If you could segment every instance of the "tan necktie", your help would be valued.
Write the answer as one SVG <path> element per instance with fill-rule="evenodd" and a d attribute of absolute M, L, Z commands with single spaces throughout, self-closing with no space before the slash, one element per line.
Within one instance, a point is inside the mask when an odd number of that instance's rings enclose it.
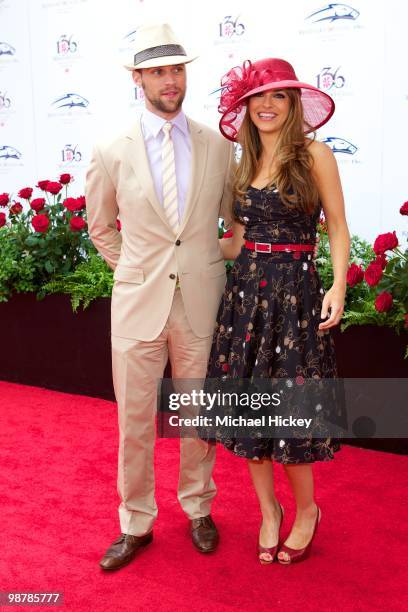
<path fill-rule="evenodd" d="M 163 127 L 164 138 L 162 144 L 162 172 L 163 194 L 163 205 L 168 221 L 176 235 L 179 227 L 178 204 L 176 176 L 174 152 L 173 142 L 170 136 L 170 132 L 172 128 L 171 122 L 166 122 Z"/>

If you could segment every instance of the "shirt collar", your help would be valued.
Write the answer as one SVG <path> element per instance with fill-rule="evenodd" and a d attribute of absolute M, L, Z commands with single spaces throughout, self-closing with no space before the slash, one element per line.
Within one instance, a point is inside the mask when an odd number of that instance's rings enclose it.
<path fill-rule="evenodd" d="M 145 108 L 142 113 L 142 126 L 146 137 L 150 136 L 156 138 L 163 126 L 168 121 Z M 184 136 L 188 136 L 189 132 L 187 120 L 183 111 L 180 111 L 177 116 L 169 121 L 182 132 Z"/>

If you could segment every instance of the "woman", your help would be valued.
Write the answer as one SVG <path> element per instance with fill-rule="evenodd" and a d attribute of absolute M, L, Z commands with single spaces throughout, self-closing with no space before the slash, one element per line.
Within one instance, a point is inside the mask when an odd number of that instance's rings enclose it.
<path fill-rule="evenodd" d="M 233 68 L 222 81 L 220 130 L 225 137 L 242 145 L 242 155 L 236 172 L 233 235 L 220 241 L 224 259 L 235 259 L 219 309 L 207 374 L 207 379 L 300 378 L 337 378 L 333 343 L 329 330 L 339 323 L 343 311 L 349 253 L 349 234 L 345 218 L 343 197 L 336 161 L 329 147 L 305 136 L 327 122 L 334 112 L 334 102 L 328 95 L 310 85 L 299 82 L 291 65 L 281 59 L 265 59 L 252 64 L 248 61 L 240 68 Z M 262 514 L 257 555 L 261 563 L 271 563 L 276 557 L 282 565 L 302 560 L 308 556 L 321 515 L 314 499 L 312 462 L 330 460 L 340 448 L 339 440 L 334 438 L 255 438 L 232 439 L 221 428 L 215 437 L 228 449 L 247 460 Z M 273 461 L 283 464 L 296 502 L 296 517 L 288 538 L 279 550 L 279 532 L 284 512 L 274 494 Z M 321 208 L 326 218 L 335 281 L 325 295 L 313 265 L 312 256 Z"/>

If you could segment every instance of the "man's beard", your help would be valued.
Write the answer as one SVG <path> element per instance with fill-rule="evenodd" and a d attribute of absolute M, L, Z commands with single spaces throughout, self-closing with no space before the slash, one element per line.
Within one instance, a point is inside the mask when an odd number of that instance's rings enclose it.
<path fill-rule="evenodd" d="M 163 101 L 162 99 L 150 97 L 145 88 L 143 87 L 144 92 L 145 96 L 152 106 L 156 109 L 162 112 L 167 113 L 172 113 L 180 109 L 184 100 L 185 92 L 181 92 L 179 98 L 173 100 Z"/>

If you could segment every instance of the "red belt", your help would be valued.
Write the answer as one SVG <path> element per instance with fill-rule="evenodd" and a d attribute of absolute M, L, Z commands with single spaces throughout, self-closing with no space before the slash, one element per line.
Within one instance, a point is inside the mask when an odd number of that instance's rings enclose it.
<path fill-rule="evenodd" d="M 314 251 L 315 245 L 313 244 L 277 244 L 257 242 L 253 242 L 245 240 L 245 247 L 248 249 L 263 253 L 280 252 L 287 252 Z"/>

